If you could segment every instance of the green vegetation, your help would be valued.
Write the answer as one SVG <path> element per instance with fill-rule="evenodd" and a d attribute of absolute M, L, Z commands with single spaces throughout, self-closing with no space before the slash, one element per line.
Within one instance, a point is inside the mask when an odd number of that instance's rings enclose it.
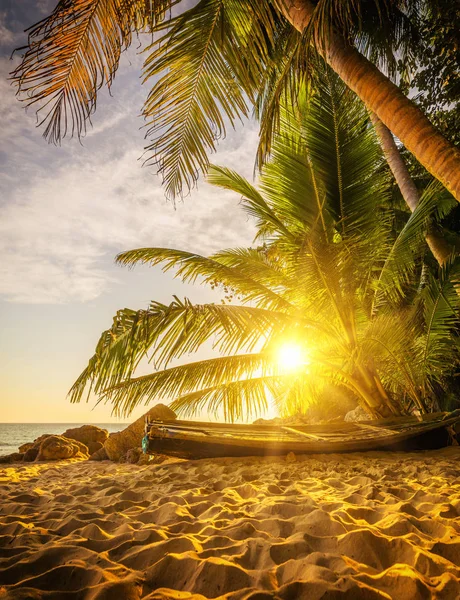
<path fill-rule="evenodd" d="M 40 122 L 49 141 L 58 143 L 67 134 L 82 135 L 95 108 L 99 89 L 112 83 L 118 66 L 121 51 L 130 45 L 133 33 L 150 33 L 144 68 L 144 82 L 153 85 L 143 110 L 148 123 L 150 162 L 156 164 L 163 178 L 167 194 L 173 198 L 194 184 L 199 173 L 208 171 L 208 156 L 227 127 L 250 114 L 254 106 L 261 121 L 260 163 L 269 157 L 273 136 L 278 132 L 280 100 L 288 98 L 295 106 L 305 78 L 310 76 L 320 55 L 422 165 L 460 200 L 460 151 L 430 123 L 422 110 L 393 83 L 399 62 L 405 75 L 407 65 L 424 67 L 417 82 L 423 87 L 438 88 L 456 93 L 451 84 L 458 51 L 455 34 L 458 29 L 458 14 L 452 8 L 453 25 L 443 19 L 445 1 L 437 0 L 236 0 L 200 0 L 191 8 L 185 10 L 184 3 L 167 0 L 60 0 L 52 14 L 30 29 L 28 46 L 22 61 L 13 74 L 20 96 L 29 104 L 42 107 Z M 445 32 L 450 40 L 448 65 L 440 74 L 432 56 L 445 58 L 443 43 Z M 421 107 L 437 118 L 433 104 L 440 94 L 422 96 Z"/>
<path fill-rule="evenodd" d="M 425 235 L 432 222 L 442 219 L 456 202 L 437 184 L 427 186 L 411 216 L 395 209 L 391 178 L 365 107 L 329 68 L 318 66 L 318 77 L 296 89 L 296 103 L 288 97 L 280 104 L 279 127 L 272 140 L 271 157 L 263 166 L 258 189 L 226 167 L 210 167 L 207 181 L 243 196 L 242 207 L 257 223 L 256 247 L 224 250 L 208 258 L 174 249 L 148 248 L 129 251 L 118 256 L 118 263 L 131 266 L 137 263 L 162 264 L 165 271 L 173 268 L 182 280 L 223 286 L 231 297 L 230 303 L 198 305 L 176 298 L 168 306 L 153 301 L 147 310 L 124 310 L 117 312 L 112 328 L 102 334 L 95 353 L 71 390 L 71 401 L 79 401 L 88 385 L 103 400 L 112 401 L 115 412 L 127 415 L 140 403 L 171 398 L 172 408 L 185 415 L 207 408 L 210 412 L 222 410 L 228 420 L 255 414 L 273 398 L 282 412 L 306 411 L 309 403 L 317 401 L 326 385 L 354 398 L 375 417 L 435 410 L 459 363 L 458 328 L 457 262 L 452 258 L 439 269 L 426 254 Z M 219 357 L 168 368 L 171 363 L 211 342 Z M 287 343 L 296 345 L 302 358 L 290 369 L 278 361 L 278 350 Z M 148 355 L 158 371 L 136 378 L 136 366 Z"/>
<path fill-rule="evenodd" d="M 190 8 L 169 0 L 61 0 L 51 15 L 30 29 L 28 48 L 13 75 L 20 97 L 39 109 L 46 139 L 57 144 L 68 134 L 83 136 L 101 87 L 113 83 L 122 50 L 130 45 L 133 33 L 152 33 L 145 51 L 144 82 L 152 86 L 144 107 L 149 140 L 147 161 L 157 166 L 167 194 L 172 200 L 192 187 L 201 173 L 207 173 L 208 181 L 243 196 L 242 208 L 257 221 L 255 247 L 225 250 L 209 257 L 163 248 L 137 249 L 118 256 L 120 264 L 143 262 L 175 269 L 177 277 L 223 287 L 228 303 L 197 306 L 176 297 L 169 306 L 153 302 L 147 310 L 122 310 L 116 315 L 112 328 L 104 333 L 88 366 L 71 389 L 71 399 L 79 402 L 87 386 L 126 415 L 139 403 L 162 397 L 172 399 L 174 408 L 187 414 L 201 409 L 222 410 L 229 420 L 260 410 L 273 397 L 282 412 L 301 411 L 333 390 L 344 398 L 355 397 L 374 417 L 452 407 L 458 364 L 458 212 L 451 209 L 460 197 L 460 152 L 457 148 L 459 9 L 447 0 L 199 0 Z M 258 188 L 224 167 L 210 167 L 208 156 L 228 129 L 254 112 L 261 126 L 257 162 L 261 174 Z M 212 342 L 219 357 L 179 366 L 168 365 Z M 148 354 L 159 371 L 136 378 L 136 367 Z M 286 365 L 279 361 L 279 351 L 289 343 L 292 351 Z"/>

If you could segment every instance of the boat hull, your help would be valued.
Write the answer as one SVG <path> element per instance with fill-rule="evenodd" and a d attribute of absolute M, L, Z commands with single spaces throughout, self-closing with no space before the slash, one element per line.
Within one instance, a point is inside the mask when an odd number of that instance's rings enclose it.
<path fill-rule="evenodd" d="M 258 427 L 252 426 L 173 421 L 147 423 L 143 446 L 147 454 L 161 454 L 192 459 L 222 457 L 271 456 L 283 456 L 291 452 L 298 454 L 338 453 L 383 450 L 409 450 L 432 449 L 444 447 L 452 443 L 451 425 L 460 419 L 460 414 L 450 417 L 445 416 L 438 421 L 432 419 L 427 422 L 397 420 L 376 422 L 369 424 L 344 424 L 333 426 L 331 432 L 326 426 L 318 427 L 310 426 L 296 427 L 265 426 Z"/>

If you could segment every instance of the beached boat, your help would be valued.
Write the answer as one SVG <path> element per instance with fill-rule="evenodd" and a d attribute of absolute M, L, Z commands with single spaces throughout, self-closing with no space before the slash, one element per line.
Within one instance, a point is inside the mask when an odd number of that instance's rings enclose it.
<path fill-rule="evenodd" d="M 455 433 L 452 427 L 460 418 L 460 410 L 449 413 L 434 413 L 420 417 L 405 417 L 363 422 L 348 422 L 314 425 L 282 425 L 262 424 L 253 425 L 184 421 L 158 421 L 146 422 L 145 435 L 143 442 L 144 452 L 148 454 L 163 454 L 187 458 L 231 457 L 254 456 L 285 455 L 291 452 L 298 454 L 348 452 L 373 450 L 430 449 L 443 447 L 453 443 Z"/>

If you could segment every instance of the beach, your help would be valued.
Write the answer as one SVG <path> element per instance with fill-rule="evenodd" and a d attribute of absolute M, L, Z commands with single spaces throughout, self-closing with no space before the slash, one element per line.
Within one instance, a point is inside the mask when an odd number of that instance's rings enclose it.
<path fill-rule="evenodd" d="M 454 599 L 460 597 L 460 447 L 415 453 L 382 452 L 269 458 L 223 459 L 184 461 L 172 459 L 144 466 L 85 461 L 9 465 L 0 470 L 0 599 L 28 598 L 106 600 L 149 598 L 170 600 L 219 598 L 233 600 L 349 598 L 354 599 Z"/>

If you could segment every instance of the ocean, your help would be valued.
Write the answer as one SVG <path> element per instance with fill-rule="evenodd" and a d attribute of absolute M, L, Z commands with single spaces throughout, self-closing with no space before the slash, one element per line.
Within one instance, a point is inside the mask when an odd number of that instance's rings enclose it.
<path fill-rule="evenodd" d="M 10 454 L 17 451 L 20 446 L 25 443 L 34 441 L 39 436 L 45 434 L 61 434 L 68 429 L 81 426 L 83 423 L 10 423 L 0 423 L 0 455 Z M 93 423 L 97 426 L 108 430 L 110 434 L 124 429 L 129 423 Z"/>

